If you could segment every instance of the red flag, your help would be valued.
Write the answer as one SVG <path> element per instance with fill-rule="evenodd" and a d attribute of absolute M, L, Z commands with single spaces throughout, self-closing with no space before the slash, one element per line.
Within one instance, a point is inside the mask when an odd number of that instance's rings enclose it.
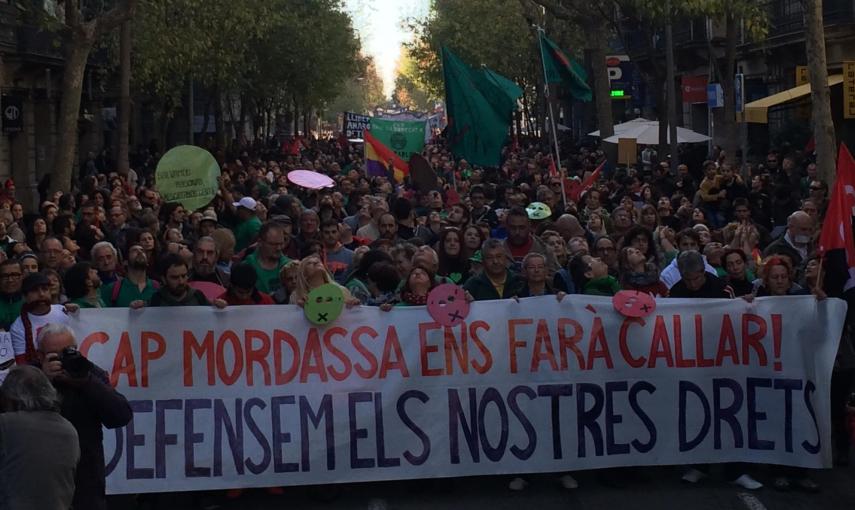
<path fill-rule="evenodd" d="M 845 249 L 848 267 L 855 267 L 855 239 L 853 239 L 852 224 L 853 209 L 855 205 L 855 161 L 845 144 L 841 143 L 838 156 L 836 181 L 831 195 L 819 240 L 818 253 L 822 254 L 835 249 Z"/>
<path fill-rule="evenodd" d="M 346 133 L 340 133 L 338 138 L 338 142 L 339 146 L 344 150 L 348 150 L 347 149 L 349 146 L 349 140 L 345 134 Z"/>
<path fill-rule="evenodd" d="M 549 165 L 548 169 L 550 177 L 554 177 L 558 176 L 559 173 L 557 168 L 556 167 L 554 159 L 550 156 L 549 159 Z"/>
<path fill-rule="evenodd" d="M 571 195 L 571 199 L 575 202 L 578 202 L 582 194 L 586 191 L 592 188 L 599 178 L 605 163 L 605 159 L 594 171 L 593 173 L 583 180 L 582 184 L 573 190 L 573 195 Z"/>
<path fill-rule="evenodd" d="M 805 154 L 810 154 L 814 152 L 816 148 L 815 139 L 815 137 L 811 137 L 807 143 L 804 149 Z"/>

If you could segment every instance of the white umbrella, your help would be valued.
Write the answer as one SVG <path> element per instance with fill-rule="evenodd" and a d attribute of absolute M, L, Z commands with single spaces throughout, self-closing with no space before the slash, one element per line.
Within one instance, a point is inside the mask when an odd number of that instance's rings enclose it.
<path fill-rule="evenodd" d="M 615 134 L 620 134 L 623 132 L 636 128 L 641 124 L 652 122 L 648 120 L 643 118 L 638 118 L 630 121 L 614 125 L 613 130 Z M 599 137 L 601 131 L 597 130 L 589 133 L 587 135 Z"/>
<path fill-rule="evenodd" d="M 612 136 L 604 139 L 605 142 L 617 144 L 621 138 L 626 138 L 635 139 L 637 144 L 642 145 L 654 145 L 659 144 L 659 121 L 650 121 L 645 123 L 640 123 L 631 129 L 619 132 Z M 707 142 L 710 138 L 707 136 L 682 127 L 677 127 L 677 143 L 696 143 Z M 670 143 L 670 132 L 666 131 L 666 143 Z"/>

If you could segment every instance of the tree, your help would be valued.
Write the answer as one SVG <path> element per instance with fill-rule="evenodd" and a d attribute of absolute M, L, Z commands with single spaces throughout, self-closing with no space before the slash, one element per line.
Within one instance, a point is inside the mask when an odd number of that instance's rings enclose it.
<path fill-rule="evenodd" d="M 657 96 L 657 109 L 661 118 L 666 114 L 668 101 L 676 101 L 676 98 L 667 98 L 664 92 L 667 69 L 663 66 L 660 51 L 653 43 L 655 36 L 660 34 L 667 20 L 705 16 L 725 22 L 726 40 L 722 64 L 721 58 L 710 41 L 709 52 L 724 93 L 723 121 L 718 125 L 725 134 L 725 152 L 733 157 L 738 146 L 735 113 L 735 100 L 734 85 L 737 37 L 740 23 L 749 37 L 756 40 L 762 39 L 766 36 L 768 23 L 764 5 L 754 0 L 684 0 L 669 2 L 658 0 L 611 0 L 626 19 L 627 24 L 637 27 L 643 32 L 640 40 L 645 41 L 646 65 L 641 70 L 653 80 L 654 89 L 664 91 Z M 666 126 L 660 123 L 660 153 L 668 149 L 664 143 Z"/>
<path fill-rule="evenodd" d="M 416 77 L 417 73 L 416 62 L 407 50 L 405 49 L 401 58 L 398 64 L 397 74 L 395 82 L 395 88 L 393 92 L 393 100 L 398 104 L 412 110 L 425 112 L 433 110 L 434 104 L 438 97 L 432 95 L 421 85 Z"/>
<path fill-rule="evenodd" d="M 338 122 L 338 116 L 343 112 L 350 112 L 366 114 L 387 101 L 386 97 L 383 92 L 383 82 L 377 71 L 372 57 L 364 57 L 359 64 L 361 71 L 358 75 L 345 80 L 340 93 L 333 99 L 325 105 L 325 115 L 324 120 L 328 122 Z"/>
<path fill-rule="evenodd" d="M 608 149 L 602 140 L 614 134 L 613 123 L 612 103 L 606 58 L 608 43 L 609 26 L 611 22 L 608 0 L 596 0 L 583 2 L 574 0 L 566 2 L 559 0 L 531 0 L 545 8 L 557 18 L 567 22 L 572 27 L 580 27 L 585 36 L 585 48 L 589 55 L 593 81 L 593 88 L 598 127 L 600 131 L 601 147 Z M 528 0 L 520 0 L 523 4 Z"/>
<path fill-rule="evenodd" d="M 162 131 L 165 132 L 176 108 L 181 105 L 187 85 L 191 79 L 199 89 L 208 91 L 212 96 L 221 147 L 225 138 L 223 104 L 228 93 L 241 89 L 244 75 L 253 70 L 256 60 L 249 57 L 256 51 L 254 46 L 287 11 L 267 0 L 244 0 L 237 3 L 225 0 L 148 0 L 140 5 L 134 35 L 134 78 L 138 89 L 145 91 L 160 111 Z"/>
<path fill-rule="evenodd" d="M 86 66 L 91 50 L 100 36 L 114 29 L 131 17 L 135 6 L 135 0 L 119 0 L 115 6 L 104 12 L 90 12 L 86 9 L 81 9 L 81 0 L 65 0 L 64 19 L 61 20 L 54 16 L 54 20 L 63 39 L 65 66 L 61 88 L 61 97 L 58 127 L 59 142 L 51 183 L 51 192 L 71 189 L 71 183 L 78 138 L 78 123 L 82 90 Z"/>
<path fill-rule="evenodd" d="M 735 107 L 736 48 L 738 43 L 739 24 L 743 24 L 747 36 L 755 41 L 764 39 L 768 32 L 768 18 L 764 6 L 753 0 L 689 0 L 683 4 L 684 14 L 691 16 L 706 16 L 711 18 L 725 20 L 725 47 L 722 66 L 711 43 L 709 51 L 722 87 L 724 99 L 723 119 L 718 128 L 724 133 L 724 151 L 729 157 L 734 158 L 739 147 Z M 747 162 L 747 154 L 743 154 L 742 161 Z"/>
<path fill-rule="evenodd" d="M 119 121 L 119 134 L 117 160 L 117 170 L 120 175 L 126 176 L 129 171 L 129 140 L 131 108 L 130 93 L 131 67 L 131 48 L 132 44 L 131 27 L 132 22 L 128 20 L 121 25 L 120 46 L 120 97 L 118 117 Z"/>
<path fill-rule="evenodd" d="M 822 181 L 830 185 L 834 182 L 836 175 L 836 147 L 834 127 L 830 103 L 823 17 L 823 0 L 802 0 L 805 13 L 806 35 L 806 49 L 808 65 L 808 71 L 811 87 L 813 133 L 816 145 L 817 163 L 818 174 Z"/>
<path fill-rule="evenodd" d="M 282 110 L 306 114 L 326 108 L 363 69 L 359 54 L 359 42 L 354 33 L 349 16 L 343 12 L 339 0 L 306 0 L 299 2 L 287 0 L 149 0 L 141 7 L 140 26 L 136 33 L 135 78 L 141 89 L 151 92 L 151 98 L 160 103 L 165 124 L 181 102 L 189 80 L 211 96 L 220 147 L 225 145 L 227 125 L 231 123 L 240 139 L 246 119 L 270 118 Z"/>

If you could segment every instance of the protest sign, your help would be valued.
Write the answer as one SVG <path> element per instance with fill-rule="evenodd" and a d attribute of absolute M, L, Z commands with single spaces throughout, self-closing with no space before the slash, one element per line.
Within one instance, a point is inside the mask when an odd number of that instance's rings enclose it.
<path fill-rule="evenodd" d="M 8 332 L 0 332 L 0 383 L 2 383 L 9 371 L 15 364 L 13 347 L 11 339 L 11 334 Z"/>
<path fill-rule="evenodd" d="M 82 310 L 72 320 L 82 353 L 110 372 L 111 380 L 128 398 L 136 415 L 128 427 L 104 434 L 109 493 L 138 493 L 537 472 L 560 472 L 620 466 L 738 462 L 772 463 L 817 468 L 831 466 L 829 380 L 845 315 L 846 304 L 838 299 L 815 300 L 812 296 L 704 301 L 702 314 L 697 300 L 659 299 L 655 314 L 642 318 L 622 317 L 608 297 L 568 296 L 561 302 L 551 296 L 473 303 L 469 314 L 460 326 L 443 328 L 431 319 L 425 307 L 404 307 L 385 312 L 370 306 L 345 310 L 336 323 L 322 328 L 309 323 L 297 306 L 246 306 L 218 310 L 208 307 Z"/>
<path fill-rule="evenodd" d="M 370 125 L 371 134 L 384 145 L 388 147 L 404 160 L 408 160 L 415 153 L 420 153 L 424 147 L 425 141 L 425 130 L 426 124 L 424 120 L 404 121 L 372 118 Z"/>
<path fill-rule="evenodd" d="M 158 191 L 165 202 L 178 202 L 191 211 L 204 207 L 211 202 L 219 188 L 218 179 L 220 172 L 219 164 L 209 152 L 199 147 L 185 145 L 175 147 L 167 152 L 159 161 L 156 170 L 156 183 Z"/>
<path fill-rule="evenodd" d="M 343 131 L 348 139 L 362 139 L 363 131 L 369 128 L 371 117 L 349 112 L 344 112 L 343 121 Z"/>

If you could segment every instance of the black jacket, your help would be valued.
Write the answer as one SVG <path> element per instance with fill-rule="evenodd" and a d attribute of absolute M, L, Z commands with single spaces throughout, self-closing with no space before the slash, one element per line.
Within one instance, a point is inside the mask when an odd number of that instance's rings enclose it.
<path fill-rule="evenodd" d="M 705 282 L 700 289 L 694 290 L 688 289 L 682 279 L 673 286 L 670 290 L 669 297 L 676 298 L 734 298 L 733 290 L 729 287 L 725 281 L 706 272 L 705 277 Z"/>
<path fill-rule="evenodd" d="M 525 282 L 513 272 L 508 271 L 502 295 L 500 296 L 486 274 L 483 270 L 480 274 L 467 280 L 463 288 L 472 295 L 475 300 L 490 300 L 510 298 L 514 296 L 519 296 L 525 284 Z"/>
<path fill-rule="evenodd" d="M 73 425 L 79 435 L 80 457 L 75 478 L 75 490 L 72 508 L 76 509 L 103 510 L 107 509 L 105 497 L 105 470 L 102 428 L 106 427 L 111 429 L 125 426 L 131 421 L 133 414 L 127 399 L 111 387 L 106 372 L 96 367 L 92 367 L 87 377 L 79 379 L 56 380 L 54 384 L 61 398 L 61 415 Z"/>
<path fill-rule="evenodd" d="M 773 255 L 784 255 L 789 257 L 794 268 L 798 268 L 802 265 L 803 259 L 799 252 L 786 240 L 785 236 L 781 236 L 776 240 L 771 243 L 763 250 L 762 254 L 764 258 Z"/>

